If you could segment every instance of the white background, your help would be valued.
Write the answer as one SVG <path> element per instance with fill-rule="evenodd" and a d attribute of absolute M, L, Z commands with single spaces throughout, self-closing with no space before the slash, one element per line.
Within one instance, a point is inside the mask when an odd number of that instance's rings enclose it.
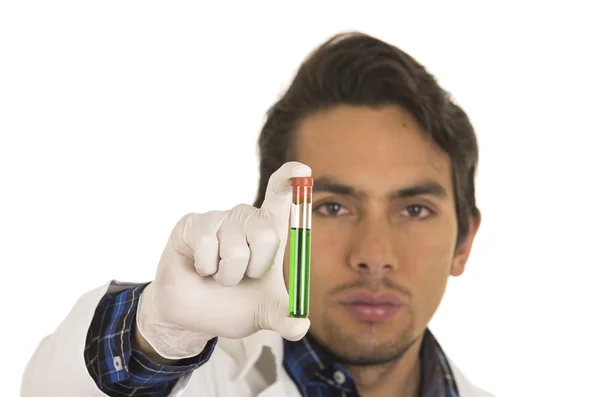
<path fill-rule="evenodd" d="M 467 110 L 480 136 L 481 156 L 477 195 L 484 219 L 465 275 L 452 281 L 431 327 L 449 354 L 474 382 L 500 396 L 600 396 L 597 378 L 600 368 L 598 310 L 600 162 L 598 152 L 599 30 L 593 7 L 581 2 L 545 3 L 466 2 L 369 1 L 353 7 L 344 2 L 281 2 L 200 6 L 200 2 L 162 2 L 4 1 L 0 7 L 0 215 L 2 396 L 17 396 L 22 370 L 40 339 L 56 327 L 82 293 L 110 280 L 149 281 L 171 228 L 183 213 L 221 209 L 253 201 L 258 177 L 255 144 L 265 111 L 284 89 L 304 56 L 333 33 L 357 28 L 403 48 L 427 66 Z"/>

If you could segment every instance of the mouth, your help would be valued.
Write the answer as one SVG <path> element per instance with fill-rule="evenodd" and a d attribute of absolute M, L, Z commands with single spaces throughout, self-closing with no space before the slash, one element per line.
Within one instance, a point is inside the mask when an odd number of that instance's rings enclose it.
<path fill-rule="evenodd" d="M 353 292 L 344 296 L 340 301 L 341 304 L 352 317 L 362 322 L 377 323 L 388 321 L 399 311 L 404 307 L 402 300 L 396 294 L 390 293 L 376 293 L 365 290 Z"/>

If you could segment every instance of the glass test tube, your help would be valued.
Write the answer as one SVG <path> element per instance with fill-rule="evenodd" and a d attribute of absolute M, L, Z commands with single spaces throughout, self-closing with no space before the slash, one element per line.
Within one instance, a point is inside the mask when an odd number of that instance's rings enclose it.
<path fill-rule="evenodd" d="M 289 317 L 304 318 L 308 317 L 309 311 L 310 277 L 310 260 L 312 204 L 312 197 L 313 181 L 312 177 L 299 177 L 291 179 L 292 189 L 292 201 L 290 227 L 289 258 Z"/>

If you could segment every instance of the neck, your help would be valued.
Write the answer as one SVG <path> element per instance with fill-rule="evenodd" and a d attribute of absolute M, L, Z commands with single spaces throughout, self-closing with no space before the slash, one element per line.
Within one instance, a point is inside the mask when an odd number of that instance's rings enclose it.
<path fill-rule="evenodd" d="M 355 380 L 362 397 L 369 397 L 374 396 L 379 397 L 395 396 L 409 397 L 417 397 L 420 388 L 421 368 L 419 354 L 422 340 L 421 336 L 398 360 L 375 366 L 355 366 L 345 365 L 345 367 Z"/>

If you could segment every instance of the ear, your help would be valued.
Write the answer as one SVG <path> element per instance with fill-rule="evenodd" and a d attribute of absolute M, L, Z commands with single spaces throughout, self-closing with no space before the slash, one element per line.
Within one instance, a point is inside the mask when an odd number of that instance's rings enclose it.
<path fill-rule="evenodd" d="M 469 257 L 474 239 L 477 232 L 479 228 L 481 221 L 481 215 L 475 217 L 470 217 L 469 224 L 469 231 L 455 251 L 450 274 L 453 276 L 458 276 L 462 275 L 465 269 L 466 264 Z"/>

